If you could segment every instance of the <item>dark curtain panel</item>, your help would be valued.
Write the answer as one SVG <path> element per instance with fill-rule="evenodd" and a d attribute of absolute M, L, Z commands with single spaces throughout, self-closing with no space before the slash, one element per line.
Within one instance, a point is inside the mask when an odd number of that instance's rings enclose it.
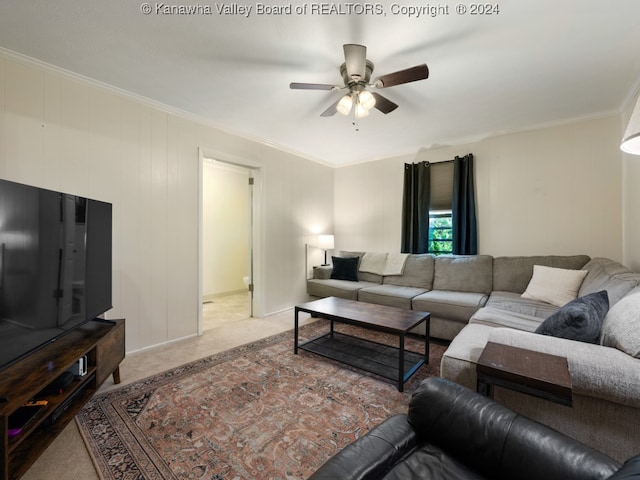
<path fill-rule="evenodd" d="M 402 241 L 401 252 L 406 253 L 427 253 L 428 247 L 429 214 L 430 192 L 430 171 L 428 162 L 422 162 L 411 164 L 405 164 L 402 221 Z"/>
<path fill-rule="evenodd" d="M 476 255 L 478 251 L 477 232 L 473 160 L 473 155 L 469 154 L 463 157 L 455 157 L 454 162 L 454 179 L 452 205 L 453 251 L 454 254 L 463 255 Z"/>

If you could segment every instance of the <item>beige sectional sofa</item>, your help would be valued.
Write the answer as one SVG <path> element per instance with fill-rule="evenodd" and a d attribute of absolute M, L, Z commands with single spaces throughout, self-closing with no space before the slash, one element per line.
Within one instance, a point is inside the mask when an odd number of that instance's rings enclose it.
<path fill-rule="evenodd" d="M 442 339 L 451 340 L 465 327 L 476 312 L 487 304 L 494 291 L 504 291 L 508 297 L 515 292 L 514 299 L 525 290 L 536 264 L 567 269 L 579 269 L 591 259 L 587 255 L 565 256 L 494 257 L 488 255 L 466 256 L 434 256 L 430 254 L 407 255 L 402 275 L 382 275 L 358 270 L 358 281 L 331 279 L 333 266 L 315 267 L 313 278 L 307 280 L 307 293 L 313 297 L 333 296 L 372 303 L 431 312 L 431 336 Z M 552 305 L 534 304 L 517 299 L 525 305 L 513 307 L 544 319 L 559 308 Z M 337 258 L 350 257 L 363 257 L 366 252 L 340 252 Z"/>
<path fill-rule="evenodd" d="M 496 387 L 496 399 L 517 411 L 555 428 L 619 460 L 623 460 L 640 452 L 640 276 L 614 260 L 584 256 L 515 256 L 509 257 L 408 255 L 401 275 L 380 275 L 358 271 L 358 281 L 331 279 L 332 267 L 314 268 L 314 278 L 307 280 L 307 292 L 313 297 L 333 296 L 431 312 L 431 336 L 452 341 L 442 358 L 441 376 L 474 390 L 476 386 L 476 362 L 488 341 L 559 355 L 567 358 L 573 386 L 573 406 L 569 407 Z M 610 308 L 604 321 L 601 338 L 594 344 L 533 333 L 542 322 L 560 309 L 559 305 L 523 297 L 531 282 L 535 265 L 587 272 L 577 291 L 578 298 L 606 289 Z M 364 256 L 364 252 L 341 252 L 343 257 Z"/>

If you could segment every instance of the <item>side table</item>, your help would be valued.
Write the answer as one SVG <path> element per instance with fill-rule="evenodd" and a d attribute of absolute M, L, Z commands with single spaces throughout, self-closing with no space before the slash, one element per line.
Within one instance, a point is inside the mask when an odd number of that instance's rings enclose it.
<path fill-rule="evenodd" d="M 524 393 L 568 406 L 572 406 L 572 387 L 570 375 L 566 358 L 516 347 L 488 342 L 477 362 L 477 392 L 492 398 L 494 385 Z"/>

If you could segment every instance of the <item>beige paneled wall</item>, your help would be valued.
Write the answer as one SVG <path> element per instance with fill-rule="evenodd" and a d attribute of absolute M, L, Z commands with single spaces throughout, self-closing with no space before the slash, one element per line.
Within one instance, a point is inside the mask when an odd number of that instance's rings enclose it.
<path fill-rule="evenodd" d="M 293 155 L 265 148 L 263 155 L 266 182 L 281 186 L 271 189 L 265 200 L 264 208 L 268 213 L 264 227 L 265 237 L 275 239 L 269 245 L 265 257 L 265 283 L 270 287 L 272 311 L 278 311 L 290 307 L 292 292 L 298 297 L 306 295 L 305 279 L 306 275 L 305 254 L 305 244 L 309 243 L 314 233 L 331 233 L 333 229 L 333 170 L 317 163 L 307 162 L 302 167 L 300 158 Z M 332 213 L 328 216 L 327 209 Z"/>
<path fill-rule="evenodd" d="M 267 314 L 289 307 L 305 298 L 304 245 L 316 223 L 332 228 L 333 214 L 333 169 L 231 134 L 156 107 L 150 103 L 117 93 L 73 76 L 34 64 L 29 61 L 0 54 L 0 178 L 87 196 L 113 203 L 114 217 L 114 307 L 109 317 L 127 317 L 127 351 L 134 351 L 196 334 L 200 301 L 198 297 L 199 179 L 200 164 L 199 150 L 220 152 L 262 167 L 261 200 L 263 204 L 263 312 Z"/>
<path fill-rule="evenodd" d="M 563 254 L 580 253 L 622 260 L 622 164 L 619 150 L 620 122 L 618 116 L 608 116 L 560 126 L 501 136 L 472 144 L 420 151 L 419 159 L 435 162 L 470 153 L 475 155 L 480 252 L 493 255 Z M 336 208 L 336 242 L 339 248 L 382 251 L 399 251 L 400 243 L 403 163 L 416 161 L 416 154 L 338 169 L 335 174 Z M 352 203 L 357 208 L 347 209 L 343 206 Z"/>
<path fill-rule="evenodd" d="M 486 206 L 480 208 L 481 219 L 489 228 L 483 228 L 481 238 L 483 252 L 494 254 L 559 254 L 582 253 L 622 260 L 621 171 L 620 154 L 618 148 L 619 130 L 617 117 L 610 116 L 562 126 L 500 137 L 489 141 L 487 150 L 479 149 L 487 160 L 479 175 L 479 189 L 489 194 Z"/>
<path fill-rule="evenodd" d="M 340 168 L 335 171 L 335 242 L 337 250 L 372 251 L 399 251 L 401 239 L 400 234 L 404 160 L 400 158 L 392 158 L 349 167 Z"/>

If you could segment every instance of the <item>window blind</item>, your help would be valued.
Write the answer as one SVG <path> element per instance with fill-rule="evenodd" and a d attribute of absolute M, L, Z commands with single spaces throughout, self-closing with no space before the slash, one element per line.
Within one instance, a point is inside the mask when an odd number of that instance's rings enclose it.
<path fill-rule="evenodd" d="M 453 180 L 454 176 L 454 161 L 446 161 L 444 162 L 430 163 L 431 177 L 430 202 L 430 211 L 448 210 L 452 209 Z"/>

